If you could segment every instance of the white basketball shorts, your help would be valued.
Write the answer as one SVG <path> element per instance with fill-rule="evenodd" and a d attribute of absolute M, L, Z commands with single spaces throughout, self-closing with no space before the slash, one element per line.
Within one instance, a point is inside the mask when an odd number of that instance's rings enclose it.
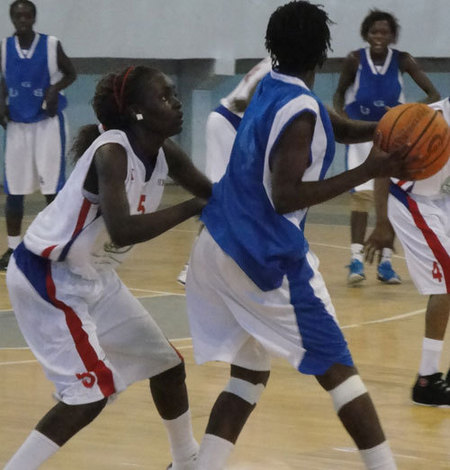
<path fill-rule="evenodd" d="M 52 262 L 32 254 L 21 243 L 11 258 L 7 272 L 7 283 L 11 301 L 20 329 L 30 348 L 42 366 L 48 379 L 54 383 L 57 397 L 66 404 L 73 405 L 95 402 L 120 392 L 133 382 L 154 376 L 180 364 L 181 357 L 168 341 L 149 314 L 135 297 L 127 289 L 113 270 L 101 274 L 96 281 L 86 280 L 70 271 L 65 262 Z"/>
<path fill-rule="evenodd" d="M 253 370 L 269 370 L 271 355 L 285 358 L 299 371 L 307 374 L 322 375 L 335 363 L 354 365 L 345 340 L 338 325 L 332 303 L 322 277 L 318 271 L 318 261 L 314 254 L 309 252 L 303 263 L 295 271 L 286 276 L 280 288 L 266 292 L 259 289 L 246 275 L 233 260 L 222 251 L 205 228 L 194 245 L 191 256 L 186 285 L 187 308 L 193 341 L 195 358 L 198 363 L 209 361 L 223 361 Z"/>
<path fill-rule="evenodd" d="M 395 186 L 391 191 L 388 204 L 389 219 L 404 249 L 406 260 L 410 275 L 416 287 L 421 294 L 425 295 L 450 293 L 450 196 L 444 196 L 438 199 L 432 199 L 424 196 L 410 195 Z"/>
<path fill-rule="evenodd" d="M 43 194 L 56 194 L 62 187 L 65 181 L 65 164 L 66 128 L 64 113 L 61 113 L 57 116 L 33 123 L 8 122 L 6 132 L 5 163 L 5 193 L 15 195 L 22 195 L 31 194 L 38 190 Z"/>
<path fill-rule="evenodd" d="M 364 143 L 351 144 L 346 146 L 346 169 L 349 170 L 353 169 L 360 165 L 365 161 L 371 150 L 373 143 L 371 142 L 362 142 Z M 374 187 L 374 183 L 372 179 L 354 188 L 353 191 L 359 192 L 357 191 L 369 190 L 373 191 Z"/>

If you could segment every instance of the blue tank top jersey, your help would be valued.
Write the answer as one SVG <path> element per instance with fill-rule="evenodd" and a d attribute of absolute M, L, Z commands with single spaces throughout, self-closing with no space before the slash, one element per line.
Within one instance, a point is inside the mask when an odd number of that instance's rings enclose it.
<path fill-rule="evenodd" d="M 305 111 L 316 115 L 316 125 L 310 152 L 310 163 L 303 176 L 302 181 L 311 181 L 323 179 L 334 155 L 334 136 L 328 114 L 324 106 L 300 79 L 271 71 L 260 83 L 239 127 L 226 173 L 213 187 L 213 195 L 203 211 L 201 219 L 214 239 L 227 254 L 232 257 L 254 283 L 262 290 L 271 290 L 280 286 L 284 277 L 306 254 L 308 247 L 303 231 L 307 209 L 281 215 L 275 211 L 271 197 L 271 158 L 272 150 L 290 122 Z"/>
<path fill-rule="evenodd" d="M 51 71 L 49 67 L 48 46 L 48 35 L 36 33 L 35 42 L 29 50 L 29 57 L 19 53 L 19 44 L 16 36 L 8 37 L 6 41 L 6 45 L 3 49 L 5 54 L 3 71 L 8 93 L 8 102 L 9 116 L 12 121 L 28 123 L 40 121 L 49 117 L 47 113 L 42 107 L 46 91 L 51 82 Z M 67 106 L 67 101 L 64 95 L 60 94 L 58 104 L 59 112 Z"/>
<path fill-rule="evenodd" d="M 347 91 L 345 102 L 346 102 L 345 111 L 350 118 L 368 121 L 378 121 L 386 113 L 386 106 L 392 107 L 404 102 L 403 93 L 403 82 L 399 67 L 399 50 L 389 49 L 384 65 L 378 68 L 374 65 L 370 56 L 370 52 L 369 48 L 359 50 L 360 62 L 353 86 Z"/>

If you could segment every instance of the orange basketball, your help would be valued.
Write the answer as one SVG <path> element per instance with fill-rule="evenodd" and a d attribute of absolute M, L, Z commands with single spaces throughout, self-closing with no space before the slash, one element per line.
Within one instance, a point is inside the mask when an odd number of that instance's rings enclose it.
<path fill-rule="evenodd" d="M 441 113 L 422 103 L 409 103 L 396 106 L 388 111 L 378 123 L 377 131 L 381 132 L 381 148 L 387 152 L 393 152 L 409 142 L 411 146 L 407 154 L 412 157 L 420 156 L 420 158 L 412 160 L 408 163 L 410 169 L 423 168 L 424 170 L 412 178 L 416 180 L 428 178 L 439 171 L 448 161 L 450 154 L 450 132 L 448 124 Z"/>

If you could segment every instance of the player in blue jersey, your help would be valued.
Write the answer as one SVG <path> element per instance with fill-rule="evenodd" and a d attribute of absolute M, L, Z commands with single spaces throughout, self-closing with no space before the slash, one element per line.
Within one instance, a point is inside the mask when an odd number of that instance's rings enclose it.
<path fill-rule="evenodd" d="M 344 62 L 337 89 L 334 96 L 334 106 L 339 113 L 354 119 L 369 121 L 377 121 L 384 115 L 387 106 L 392 107 L 404 102 L 402 74 L 407 73 L 426 94 L 425 102 L 430 103 L 439 99 L 439 94 L 429 79 L 409 53 L 399 51 L 390 47 L 398 39 L 399 25 L 396 18 L 390 13 L 374 9 L 370 11 L 361 24 L 361 37 L 368 43 L 368 47 L 350 52 Z M 369 180 L 351 190 L 351 260 L 349 266 L 348 281 L 350 285 L 358 284 L 365 279 L 363 260 L 363 251 L 369 210 L 373 204 L 373 181 Z M 391 262 L 394 241 L 392 237 L 381 251 L 377 271 L 378 280 L 388 284 L 398 284 L 402 281 L 393 269 Z M 347 168 L 351 169 L 362 163 L 370 151 L 371 142 L 347 145 L 346 152 Z"/>
<path fill-rule="evenodd" d="M 8 249 L 0 259 L 0 270 L 5 270 L 12 252 L 20 242 L 21 227 L 24 209 L 24 195 L 40 190 L 46 199 L 47 203 L 51 202 L 64 183 L 65 179 L 65 152 L 66 128 L 63 110 L 68 103 L 61 91 L 69 86 L 76 78 L 76 73 L 72 63 L 65 53 L 59 40 L 55 37 L 35 32 L 33 26 L 36 20 L 36 7 L 30 0 L 16 0 L 10 6 L 10 15 L 16 33 L 1 42 L 1 64 L 2 80 L 0 96 L 0 124 L 6 128 L 6 140 L 4 178 L 4 188 L 7 195 L 5 211 L 8 240 Z"/>
<path fill-rule="evenodd" d="M 304 1 L 293 1 L 277 9 L 271 16 L 266 33 L 266 46 L 272 58 L 273 69 L 259 84 L 239 126 L 228 167 L 224 176 L 213 188 L 213 195 L 203 211 L 201 219 L 205 226 L 193 248 L 186 286 L 187 305 L 196 362 L 223 361 L 231 364 L 230 380 L 214 404 L 200 448 L 197 470 L 222 470 L 245 423 L 254 408 L 269 378 L 271 356 L 282 356 L 298 371 L 315 376 L 323 388 L 329 392 L 340 419 L 357 446 L 367 469 L 393 470 L 396 466 L 369 394 L 358 373 L 336 318 L 335 311 L 318 267 L 318 259 L 310 250 L 303 231 L 308 206 L 323 202 L 381 173 L 405 174 L 401 154 L 388 155 L 374 145 L 367 160 L 357 168 L 325 180 L 325 175 L 334 155 L 334 127 L 339 140 L 359 142 L 371 137 L 374 123 L 356 123 L 333 117 L 333 126 L 324 106 L 311 90 L 317 69 L 325 60 L 330 43 L 329 18 L 323 9 Z"/>

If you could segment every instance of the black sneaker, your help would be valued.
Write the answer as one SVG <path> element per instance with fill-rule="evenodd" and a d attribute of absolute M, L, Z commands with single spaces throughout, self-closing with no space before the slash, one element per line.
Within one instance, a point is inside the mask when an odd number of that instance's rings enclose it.
<path fill-rule="evenodd" d="M 414 403 L 429 406 L 450 406 L 450 386 L 442 377 L 443 373 L 435 373 L 435 374 L 424 376 L 418 376 L 417 380 L 412 391 L 412 399 Z"/>
<path fill-rule="evenodd" d="M 9 248 L 5 251 L 5 252 L 0 259 L 0 271 L 6 271 L 8 266 L 9 260 L 13 252 L 13 249 Z"/>

